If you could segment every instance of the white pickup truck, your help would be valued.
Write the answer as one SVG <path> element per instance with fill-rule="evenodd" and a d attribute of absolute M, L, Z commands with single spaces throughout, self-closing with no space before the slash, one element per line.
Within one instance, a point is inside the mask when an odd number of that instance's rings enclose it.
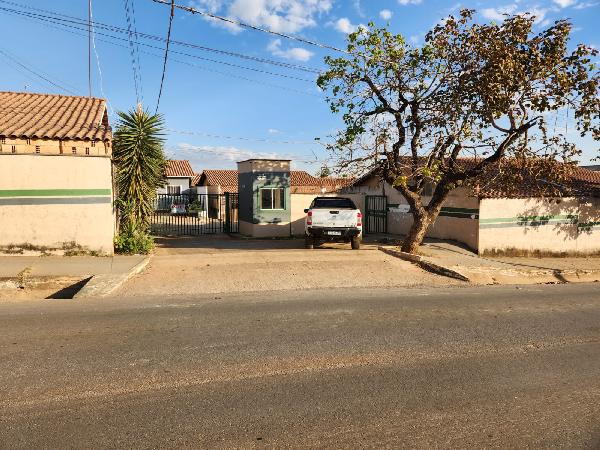
<path fill-rule="evenodd" d="M 362 214 L 351 199 L 339 197 L 316 197 L 312 202 L 310 208 L 305 210 L 306 215 L 305 230 L 305 238 L 306 248 L 311 248 L 323 242 L 350 242 L 353 249 L 359 249 L 362 236 Z"/>

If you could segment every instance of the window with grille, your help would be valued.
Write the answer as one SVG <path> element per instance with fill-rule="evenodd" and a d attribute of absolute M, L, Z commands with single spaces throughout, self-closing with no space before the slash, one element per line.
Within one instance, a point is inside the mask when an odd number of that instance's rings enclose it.
<path fill-rule="evenodd" d="M 181 186 L 167 186 L 167 194 L 172 195 L 180 195 L 181 193 Z"/>
<path fill-rule="evenodd" d="M 27 141 L 27 145 L 31 145 L 31 139 L 27 138 L 26 143 Z"/>
<path fill-rule="evenodd" d="M 41 153 L 41 149 L 39 145 L 36 145 L 35 148 L 35 153 L 37 154 Z"/>
<path fill-rule="evenodd" d="M 12 145 L 11 149 L 12 151 L 12 153 L 16 153 L 16 145 Z"/>
<path fill-rule="evenodd" d="M 91 147 L 95 147 L 96 143 L 95 139 L 94 141 L 93 139 L 91 142 Z"/>
<path fill-rule="evenodd" d="M 261 188 L 260 190 L 261 210 L 281 210 L 285 209 L 285 203 L 284 199 L 285 195 L 285 191 L 284 188 Z"/>
<path fill-rule="evenodd" d="M 87 146 L 85 149 L 85 154 L 88 155 L 90 154 L 90 150 Z"/>
<path fill-rule="evenodd" d="M 0 140 L 0 144 L 4 144 L 6 143 L 6 139 L 5 137 L 1 137 Z"/>
<path fill-rule="evenodd" d="M 72 147 L 72 154 L 76 154 L 77 152 L 77 151 L 76 147 Z"/>

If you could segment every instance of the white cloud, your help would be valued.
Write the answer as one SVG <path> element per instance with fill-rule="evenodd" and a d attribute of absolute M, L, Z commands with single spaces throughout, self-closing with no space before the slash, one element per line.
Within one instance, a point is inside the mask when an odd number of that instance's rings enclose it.
<path fill-rule="evenodd" d="M 553 2 L 561 8 L 566 8 L 571 6 L 575 4 L 576 2 L 576 0 L 553 0 Z"/>
<path fill-rule="evenodd" d="M 379 12 L 379 16 L 384 20 L 390 20 L 393 14 L 392 11 L 391 11 L 387 9 L 384 9 Z"/>
<path fill-rule="evenodd" d="M 275 152 L 258 152 L 233 146 L 215 146 L 203 145 L 199 146 L 186 143 L 179 143 L 176 148 L 167 152 L 167 157 L 175 159 L 186 159 L 190 161 L 194 167 L 198 170 L 206 168 L 234 168 L 237 161 L 254 158 L 277 159 L 294 159 L 298 156 L 287 154 L 282 154 Z"/>
<path fill-rule="evenodd" d="M 507 6 L 492 8 L 485 8 L 481 10 L 481 14 L 485 19 L 499 21 L 505 19 L 505 15 L 509 14 L 513 14 L 517 8 L 517 4 L 507 5 Z"/>
<path fill-rule="evenodd" d="M 422 3 L 422 0 L 398 0 L 398 2 L 399 4 L 404 6 L 409 5 L 417 5 Z"/>
<path fill-rule="evenodd" d="M 356 25 L 351 23 L 349 19 L 344 17 L 339 19 L 332 24 L 336 30 L 345 34 L 349 34 L 354 32 L 360 28 L 365 30 L 369 28 L 365 24 L 360 24 Z"/>
<path fill-rule="evenodd" d="M 306 62 L 314 55 L 314 53 L 303 48 L 299 47 L 294 47 L 283 50 L 281 47 L 282 44 L 280 39 L 276 39 L 271 41 L 267 48 L 273 55 L 283 58 Z"/>
<path fill-rule="evenodd" d="M 596 2 L 582 2 L 575 5 L 575 9 L 579 10 L 588 8 L 596 6 L 600 4 L 600 3 Z"/>
<path fill-rule="evenodd" d="M 277 134 L 281 133 L 281 131 L 277 129 L 271 128 L 270 128 L 267 130 L 269 134 Z"/>
<path fill-rule="evenodd" d="M 234 0 L 230 3 L 223 0 L 196 0 L 191 3 L 196 7 L 213 13 L 240 20 L 255 26 L 264 27 L 276 32 L 291 33 L 298 32 L 306 28 L 316 26 L 316 20 L 319 15 L 329 12 L 332 6 L 332 0 Z M 208 18 L 211 22 L 224 26 L 232 32 L 239 32 L 239 27 Z"/>

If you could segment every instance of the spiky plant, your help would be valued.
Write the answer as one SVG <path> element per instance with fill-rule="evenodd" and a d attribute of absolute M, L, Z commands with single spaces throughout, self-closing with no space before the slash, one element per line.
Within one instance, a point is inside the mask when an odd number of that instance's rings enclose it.
<path fill-rule="evenodd" d="M 116 179 L 118 194 L 118 203 L 121 215 L 121 222 L 135 222 L 146 226 L 152 210 L 157 188 L 164 186 L 165 182 L 165 168 L 166 162 L 163 150 L 163 135 L 164 123 L 161 115 L 151 115 L 139 108 L 128 112 L 118 112 L 119 118 L 114 136 L 114 150 L 113 154 L 116 167 Z"/>

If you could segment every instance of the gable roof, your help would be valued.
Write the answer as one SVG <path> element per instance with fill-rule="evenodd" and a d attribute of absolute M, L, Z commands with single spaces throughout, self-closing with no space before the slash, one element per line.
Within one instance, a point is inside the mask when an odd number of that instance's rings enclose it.
<path fill-rule="evenodd" d="M 291 192 L 294 193 L 318 194 L 323 192 L 324 187 L 326 192 L 332 192 L 348 184 L 353 179 L 345 179 L 332 177 L 318 178 L 311 175 L 305 171 L 291 170 L 290 177 Z M 224 170 L 208 169 L 203 171 L 197 184 L 212 186 L 220 186 L 222 190 L 230 192 L 238 192 L 238 170 Z"/>
<path fill-rule="evenodd" d="M 536 177 L 535 174 L 520 167 L 513 161 L 503 159 L 502 164 L 509 164 L 523 176 L 522 182 L 516 186 L 512 183 L 507 183 L 503 177 L 507 172 L 504 166 L 504 171 L 499 169 L 498 165 L 493 165 L 488 168 L 485 176 L 473 183 L 471 187 L 472 195 L 481 198 L 520 198 L 539 197 L 543 191 L 548 195 L 559 193 L 564 196 L 587 197 L 585 196 L 600 197 L 600 173 L 583 167 L 575 167 L 569 172 L 565 181 L 559 183 Z M 360 185 L 373 177 L 377 177 L 381 168 L 377 167 L 369 171 L 349 184 L 348 187 Z M 457 161 L 465 169 L 472 167 L 480 161 L 473 158 L 462 158 Z"/>
<path fill-rule="evenodd" d="M 101 98 L 69 96 L 50 94 L 24 93 L 0 91 L 0 136 L 19 138 L 34 138 L 108 141 L 112 139 L 112 133 L 108 121 L 105 100 Z"/>
<path fill-rule="evenodd" d="M 186 177 L 193 178 L 195 174 L 188 160 L 167 160 L 167 163 L 165 172 L 167 177 Z"/>

